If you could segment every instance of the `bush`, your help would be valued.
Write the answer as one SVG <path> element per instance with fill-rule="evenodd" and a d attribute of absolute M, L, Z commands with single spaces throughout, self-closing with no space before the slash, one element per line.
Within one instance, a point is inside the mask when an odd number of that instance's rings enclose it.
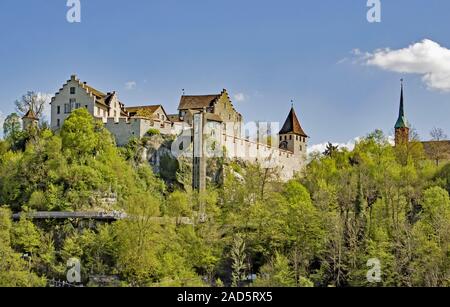
<path fill-rule="evenodd" d="M 147 131 L 147 135 L 152 136 L 159 135 L 161 134 L 160 131 L 154 128 L 152 128 Z"/>

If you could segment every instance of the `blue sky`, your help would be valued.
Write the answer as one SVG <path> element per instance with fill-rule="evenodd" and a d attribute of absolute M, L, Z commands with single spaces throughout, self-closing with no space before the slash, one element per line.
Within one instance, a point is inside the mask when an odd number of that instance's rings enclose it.
<path fill-rule="evenodd" d="M 54 94 L 73 72 L 83 80 L 103 91 L 118 91 L 121 100 L 128 105 L 163 104 L 169 113 L 175 113 L 182 88 L 189 94 L 219 93 L 225 87 L 234 98 L 234 104 L 247 120 L 285 121 L 293 98 L 300 119 L 313 144 L 330 141 L 343 143 L 379 128 L 390 134 L 397 117 L 399 97 L 399 79 L 404 76 L 407 117 L 423 139 L 428 139 L 430 130 L 437 125 L 450 134 L 450 94 L 447 86 L 447 70 L 438 68 L 448 65 L 446 48 L 450 47 L 449 0 L 382 0 L 382 23 L 370 24 L 366 19 L 366 0 L 112 0 L 82 0 L 82 23 L 72 25 L 66 21 L 66 0 L 0 0 L 0 110 L 4 115 L 14 111 L 13 101 L 29 90 Z M 440 44 L 441 48 L 431 46 L 430 58 L 440 52 L 446 56 L 405 68 L 387 53 L 376 59 L 376 49 L 389 47 L 394 50 L 406 48 L 425 39 Z M 136 83 L 132 89 L 127 88 L 128 81 Z M 428 69 L 440 70 L 427 76 Z M 352 53 L 357 48 L 361 53 Z"/>

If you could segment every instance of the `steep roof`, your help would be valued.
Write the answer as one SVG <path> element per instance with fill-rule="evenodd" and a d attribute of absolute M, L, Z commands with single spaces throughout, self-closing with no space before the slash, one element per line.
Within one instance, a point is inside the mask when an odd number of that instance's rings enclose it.
<path fill-rule="evenodd" d="M 141 106 L 125 107 L 125 111 L 126 110 L 130 113 L 136 113 L 142 110 L 144 110 L 152 114 L 159 108 L 163 106 L 159 105 L 149 105 L 147 106 Z"/>
<path fill-rule="evenodd" d="M 402 82 L 401 90 L 400 107 L 399 112 L 399 116 L 397 121 L 395 125 L 395 129 L 408 128 L 409 128 L 409 125 L 405 115 L 404 106 L 404 105 L 403 84 Z"/>
<path fill-rule="evenodd" d="M 33 110 L 30 109 L 23 117 L 22 119 L 26 119 L 25 118 L 29 119 L 38 120 L 38 119 Z"/>
<path fill-rule="evenodd" d="M 176 122 L 183 122 L 180 118 L 179 114 L 170 114 L 169 113 L 168 118 L 170 121 L 175 123 Z"/>
<path fill-rule="evenodd" d="M 290 112 L 282 128 L 279 133 L 280 135 L 283 134 L 287 134 L 291 133 L 306 137 L 308 137 L 302 128 L 299 121 L 294 109 L 294 107 L 292 107 Z"/>
<path fill-rule="evenodd" d="M 206 113 L 205 116 L 207 120 L 221 123 L 223 122 L 222 118 L 217 114 L 210 113 Z"/>
<path fill-rule="evenodd" d="M 146 114 L 150 114 L 152 115 L 160 108 L 161 108 L 165 116 L 168 121 L 171 121 L 170 117 L 169 117 L 165 111 L 164 107 L 161 105 L 150 105 L 146 106 L 141 106 L 125 107 L 125 110 L 128 112 L 130 116 L 136 116 L 140 111 L 144 111 Z"/>
<path fill-rule="evenodd" d="M 103 105 L 108 107 L 108 104 L 106 100 L 111 98 L 112 96 L 112 94 L 106 94 L 90 86 L 85 82 L 81 86 L 88 91 L 88 92 L 96 97 L 96 102 Z"/>
<path fill-rule="evenodd" d="M 183 95 L 180 100 L 179 108 L 177 109 L 181 110 L 196 109 L 200 109 L 211 106 L 213 103 L 215 101 L 221 97 L 221 94 L 218 94 L 214 95 L 192 95 L 186 96 L 188 95 Z"/>

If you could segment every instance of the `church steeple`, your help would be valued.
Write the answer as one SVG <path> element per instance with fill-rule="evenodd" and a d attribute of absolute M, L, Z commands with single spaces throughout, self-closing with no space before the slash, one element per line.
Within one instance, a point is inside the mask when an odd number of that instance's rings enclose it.
<path fill-rule="evenodd" d="M 395 142 L 396 146 L 401 145 L 407 144 L 409 141 L 409 130 L 410 130 L 408 122 L 405 115 L 404 102 L 404 92 L 403 79 L 401 79 L 401 94 L 400 101 L 399 116 L 395 125 Z"/>
<path fill-rule="evenodd" d="M 405 128 L 409 128 L 409 126 L 405 115 L 404 106 L 404 102 L 403 83 L 403 78 L 401 81 L 401 94 L 400 103 L 399 116 L 395 126 L 395 129 Z"/>

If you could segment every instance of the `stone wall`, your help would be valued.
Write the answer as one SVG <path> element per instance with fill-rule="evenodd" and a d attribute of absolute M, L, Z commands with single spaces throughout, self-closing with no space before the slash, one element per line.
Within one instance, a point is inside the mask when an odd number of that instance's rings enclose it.
<path fill-rule="evenodd" d="M 109 130 L 114 137 L 118 146 L 124 146 L 134 137 L 139 139 L 145 136 L 150 129 L 154 129 L 158 130 L 162 134 L 171 134 L 171 126 L 166 124 L 162 124 L 156 121 L 152 121 L 145 118 L 136 117 L 132 118 L 126 118 L 122 117 L 117 121 L 113 118 L 108 118 L 108 119 L 104 127 Z"/>
<path fill-rule="evenodd" d="M 295 174 L 301 171 L 305 165 L 306 156 L 300 155 L 295 155 L 288 151 L 253 141 L 243 138 L 239 138 L 224 134 L 222 135 L 221 144 L 222 148 L 226 151 L 226 157 L 229 159 L 237 159 L 253 163 L 258 163 L 267 168 L 278 168 L 282 180 L 286 181 L 293 178 Z"/>

